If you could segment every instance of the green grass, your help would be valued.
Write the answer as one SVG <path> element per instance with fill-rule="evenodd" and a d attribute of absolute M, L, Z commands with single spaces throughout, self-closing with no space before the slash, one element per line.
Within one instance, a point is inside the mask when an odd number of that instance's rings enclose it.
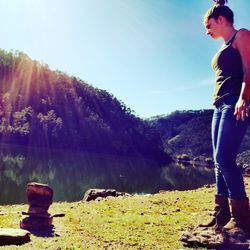
<path fill-rule="evenodd" d="M 66 213 L 65 217 L 61 218 L 54 218 L 55 231 L 57 236 L 48 238 L 31 236 L 31 242 L 20 246 L 10 246 L 0 247 L 0 249 L 53 249 L 57 250 L 64 249 L 76 250 L 83 249 L 148 249 L 169 249 L 174 250 L 181 249 L 185 249 L 179 239 L 181 232 L 190 226 L 194 226 L 209 218 L 208 213 L 213 207 L 214 188 L 210 187 L 189 191 L 169 191 L 163 192 L 153 195 L 110 198 L 101 201 L 85 202 L 80 201 L 71 203 L 53 203 L 49 211 L 51 214 L 60 213 Z M 21 211 L 27 211 L 28 205 L 14 205 L 12 206 L 0 206 L 0 223 L 1 227 L 9 227 L 18 228 L 20 220 L 22 219 Z M 247 184 L 247 190 L 249 196 L 250 194 L 250 188 Z"/>

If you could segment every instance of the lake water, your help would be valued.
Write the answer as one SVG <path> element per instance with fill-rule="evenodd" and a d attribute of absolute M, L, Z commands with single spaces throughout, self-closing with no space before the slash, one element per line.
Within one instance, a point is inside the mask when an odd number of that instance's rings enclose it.
<path fill-rule="evenodd" d="M 147 159 L 128 157 L 120 157 L 108 155 L 99 155 L 86 153 L 62 151 L 59 150 L 55 151 L 7 146 L 1 146 L 0 151 L 0 204 L 14 204 L 26 202 L 26 186 L 28 182 L 38 182 L 50 185 L 54 191 L 54 201 L 76 201 L 82 199 L 86 190 L 93 188 L 110 188 L 125 192 L 142 194 L 149 193 L 155 193 L 161 190 L 185 190 L 197 188 L 206 184 L 214 183 L 214 171 L 212 168 L 177 165 L 173 163 L 166 166 L 160 166 L 156 163 Z"/>

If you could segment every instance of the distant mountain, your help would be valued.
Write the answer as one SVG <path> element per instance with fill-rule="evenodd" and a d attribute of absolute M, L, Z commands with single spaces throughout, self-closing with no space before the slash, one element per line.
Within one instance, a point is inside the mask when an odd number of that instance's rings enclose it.
<path fill-rule="evenodd" d="M 158 132 L 145 121 L 135 116 L 133 112 L 111 94 L 106 91 L 94 87 L 75 77 L 71 76 L 59 71 L 53 71 L 49 69 L 48 65 L 32 60 L 25 54 L 21 52 L 7 52 L 0 49 L 0 143 L 10 143 L 28 146 L 81 150 L 98 153 L 109 153 L 113 154 L 143 157 L 157 160 L 158 161 L 168 161 L 169 157 L 164 153 Z"/>
<path fill-rule="evenodd" d="M 171 155 L 187 154 L 192 157 L 203 156 L 212 157 L 211 132 L 211 125 L 213 110 L 190 110 L 188 111 L 176 111 L 169 115 L 152 117 L 148 121 L 151 126 L 159 131 L 161 137 L 165 152 Z M 241 146 L 239 150 L 239 153 L 249 150 L 250 140 L 250 127 L 245 136 Z"/>

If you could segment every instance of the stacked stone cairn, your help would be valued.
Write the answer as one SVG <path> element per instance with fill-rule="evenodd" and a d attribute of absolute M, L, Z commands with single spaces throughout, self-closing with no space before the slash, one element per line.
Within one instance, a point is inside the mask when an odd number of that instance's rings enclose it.
<path fill-rule="evenodd" d="M 21 214 L 26 215 L 28 216 L 21 220 L 20 225 L 21 228 L 24 229 L 31 231 L 42 230 L 50 230 L 54 227 L 52 223 L 53 221 L 53 216 L 51 216 L 48 212 L 48 210 L 53 200 L 53 189 L 47 185 L 45 184 L 37 183 L 33 182 L 27 184 L 26 195 L 27 193 L 27 200 L 29 205 L 28 212 L 24 212 Z"/>

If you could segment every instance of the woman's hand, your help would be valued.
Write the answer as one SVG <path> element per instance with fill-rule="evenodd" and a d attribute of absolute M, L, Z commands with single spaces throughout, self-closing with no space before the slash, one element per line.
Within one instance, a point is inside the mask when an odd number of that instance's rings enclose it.
<path fill-rule="evenodd" d="M 240 96 L 237 103 L 236 103 L 234 115 L 235 114 L 237 120 L 241 119 L 244 121 L 249 115 L 249 109 L 250 87 L 250 31 L 249 31 L 245 29 L 242 29 L 237 32 L 234 43 L 235 48 L 239 51 L 242 61 L 244 75 L 243 73 L 243 79 Z"/>
<path fill-rule="evenodd" d="M 242 119 L 242 121 L 246 121 L 244 120 L 249 117 L 249 101 L 243 100 L 245 99 L 240 98 L 237 102 L 235 106 L 234 116 L 235 114 L 237 120 Z"/>

